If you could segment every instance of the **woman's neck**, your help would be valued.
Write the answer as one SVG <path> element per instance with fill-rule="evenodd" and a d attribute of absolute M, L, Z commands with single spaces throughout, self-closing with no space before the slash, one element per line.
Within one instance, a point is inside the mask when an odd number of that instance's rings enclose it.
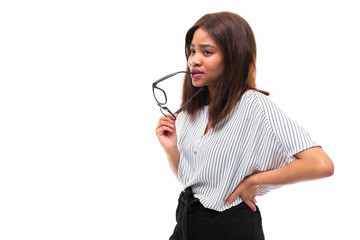
<path fill-rule="evenodd" d="M 209 105 L 214 98 L 215 94 L 215 88 L 209 88 L 208 86 L 209 94 Z"/>

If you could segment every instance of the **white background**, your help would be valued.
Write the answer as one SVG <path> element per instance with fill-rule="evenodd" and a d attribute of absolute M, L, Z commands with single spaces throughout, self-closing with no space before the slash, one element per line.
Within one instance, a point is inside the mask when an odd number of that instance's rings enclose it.
<path fill-rule="evenodd" d="M 170 171 L 166 158 L 155 136 L 154 131 L 160 113 L 151 93 L 151 83 L 166 74 L 185 69 L 184 38 L 187 29 L 205 13 L 227 10 L 238 13 L 248 21 L 254 31 L 258 48 L 257 77 L 258 87 L 271 92 L 271 97 L 284 111 L 308 130 L 335 162 L 335 174 L 330 178 L 283 187 L 257 199 L 262 212 L 264 229 L 267 240 L 294 239 L 355 239 L 358 235 L 359 196 L 357 190 L 359 179 L 359 92 L 360 20 L 356 1 L 177 1 L 117 1 L 113 0 L 23 1 L 0 0 L 0 239 L 72 239 L 168 239 L 175 224 L 175 211 L 178 195 L 182 188 Z M 173 84 L 173 90 L 180 96 L 179 85 Z"/>

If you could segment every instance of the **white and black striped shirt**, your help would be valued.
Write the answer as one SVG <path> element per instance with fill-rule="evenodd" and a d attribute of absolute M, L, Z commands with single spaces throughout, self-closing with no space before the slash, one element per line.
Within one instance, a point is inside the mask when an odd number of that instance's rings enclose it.
<path fill-rule="evenodd" d="M 245 177 L 258 172 L 279 168 L 289 163 L 295 159 L 294 155 L 304 150 L 318 145 L 314 142 L 306 131 L 282 112 L 268 97 L 256 91 L 250 90 L 245 93 L 229 115 L 214 128 L 204 134 L 208 121 L 208 107 L 203 107 L 197 114 L 193 121 L 185 112 L 179 115 L 176 122 L 180 160 L 178 168 L 178 176 L 184 188 L 191 186 L 195 196 L 207 208 L 219 211 L 223 211 L 242 202 L 239 197 L 229 206 L 224 205 L 226 200 L 237 186 Z M 275 186 L 261 186 L 260 195 L 265 194 Z"/>

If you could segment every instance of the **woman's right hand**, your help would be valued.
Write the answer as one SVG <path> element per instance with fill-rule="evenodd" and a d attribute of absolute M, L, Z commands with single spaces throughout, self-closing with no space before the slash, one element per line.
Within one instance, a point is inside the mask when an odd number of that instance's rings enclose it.
<path fill-rule="evenodd" d="M 176 149 L 177 151 L 177 137 L 175 125 L 175 121 L 171 119 L 171 115 L 167 115 L 169 116 L 160 117 L 158 124 L 155 130 L 156 136 L 157 136 L 160 143 L 166 152 L 171 152 Z"/>
<path fill-rule="evenodd" d="M 178 174 L 178 167 L 180 156 L 179 151 L 177 145 L 177 137 L 175 125 L 175 121 L 171 119 L 170 115 L 169 115 L 165 117 L 160 117 L 158 124 L 155 131 L 156 135 L 157 136 L 160 143 L 164 149 L 167 155 L 168 161 L 171 169 L 177 178 L 178 179 L 179 179 Z M 177 117 L 177 113 L 175 116 Z"/>

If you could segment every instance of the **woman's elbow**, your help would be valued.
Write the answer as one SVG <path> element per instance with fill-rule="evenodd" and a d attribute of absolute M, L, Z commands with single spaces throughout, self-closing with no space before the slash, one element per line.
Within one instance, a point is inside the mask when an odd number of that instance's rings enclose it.
<path fill-rule="evenodd" d="M 316 148 L 311 148 L 302 152 L 295 156 L 305 160 L 306 160 L 306 165 L 310 168 L 308 168 L 311 173 L 311 178 L 323 178 L 332 176 L 334 173 L 334 165 L 332 161 L 328 155 L 319 147 L 314 147 Z"/>
<path fill-rule="evenodd" d="M 318 169 L 317 167 L 320 177 L 329 177 L 333 175 L 334 173 L 334 169 L 335 169 L 334 165 L 332 161 L 326 153 L 322 151 L 321 154 L 317 155 L 317 159 L 318 165 L 317 163 Z"/>
<path fill-rule="evenodd" d="M 325 177 L 329 177 L 333 175 L 335 170 L 334 164 L 333 163 L 329 157 L 329 159 L 325 161 L 327 162 L 321 165 L 323 165 L 322 170 L 324 178 Z"/>

